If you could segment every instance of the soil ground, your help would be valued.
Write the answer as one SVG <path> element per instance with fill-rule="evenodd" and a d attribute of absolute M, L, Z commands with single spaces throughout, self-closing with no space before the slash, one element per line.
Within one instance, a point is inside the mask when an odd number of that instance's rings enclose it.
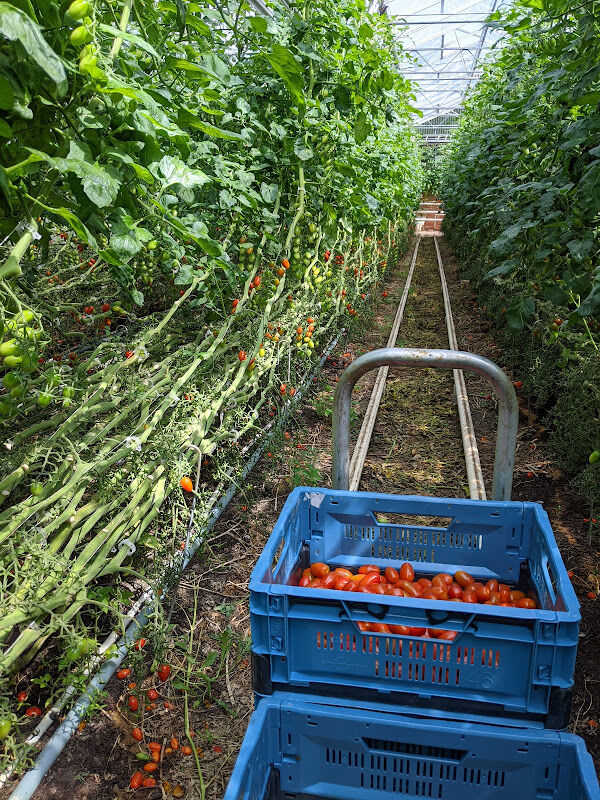
<path fill-rule="evenodd" d="M 184 743 L 185 696 L 198 761 L 179 750 L 165 756 L 156 773 L 158 787 L 139 794 L 152 800 L 173 797 L 222 799 L 253 706 L 250 667 L 250 631 L 247 584 L 250 573 L 293 485 L 331 486 L 331 405 L 335 382 L 347 364 L 362 352 L 385 345 L 404 284 L 413 245 L 386 280 L 387 299 L 378 294 L 372 305 L 372 317 L 329 357 L 314 390 L 301 404 L 284 437 L 265 454 L 216 527 L 211 538 L 184 575 L 177 592 L 172 617 L 163 621 L 166 656 L 173 669 L 171 681 L 157 685 L 161 698 L 142 712 L 146 741 L 154 739 L 168 748 L 172 735 Z M 451 373 L 404 371 L 390 372 L 363 475 L 361 490 L 464 497 L 467 483 Z M 583 501 L 573 492 L 545 446 L 545 432 L 526 398 L 520 398 L 521 415 L 513 495 L 514 499 L 542 502 L 550 517 L 567 569 L 573 570 L 573 583 L 582 607 L 581 637 L 576 671 L 571 730 L 582 736 L 600 768 L 600 739 L 596 722 L 600 717 L 599 636 L 600 601 L 587 599 L 587 591 L 599 589 L 600 550 L 598 541 L 588 542 Z M 131 737 L 132 718 L 127 706 L 127 688 L 114 678 L 103 709 L 72 739 L 33 799 L 118 800 L 131 796 L 128 779 L 141 764 L 134 759 L 139 748 Z M 433 239 L 423 239 L 398 345 L 448 347 Z M 467 282 L 460 279 L 452 253 L 440 239 L 460 347 L 488 357 L 505 366 Z M 484 380 L 467 377 L 468 392 L 487 486 L 491 487 L 497 407 Z M 374 378 L 373 373 L 358 384 L 353 403 L 353 435 L 357 434 Z M 131 668 L 139 681 L 149 668 L 151 642 Z M 151 675 L 139 684 L 147 688 L 157 684 Z"/>

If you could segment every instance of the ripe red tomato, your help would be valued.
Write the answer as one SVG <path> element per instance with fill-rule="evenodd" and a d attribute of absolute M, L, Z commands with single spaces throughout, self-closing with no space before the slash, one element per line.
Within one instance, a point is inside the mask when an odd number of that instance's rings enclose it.
<path fill-rule="evenodd" d="M 309 586 L 313 579 L 309 576 L 302 576 L 298 584 L 299 586 L 303 588 Z"/>
<path fill-rule="evenodd" d="M 449 586 L 448 585 L 447 591 L 449 598 L 458 598 L 462 597 L 463 589 L 458 583 L 454 582 Z"/>
<path fill-rule="evenodd" d="M 156 786 L 156 779 L 150 776 L 143 779 L 141 784 L 143 788 L 152 788 Z"/>
<path fill-rule="evenodd" d="M 415 584 L 410 582 L 406 580 L 401 580 L 399 583 L 399 587 L 403 590 L 406 597 L 414 597 L 412 598 L 422 597 L 423 591 L 419 584 Z"/>
<path fill-rule="evenodd" d="M 244 350 L 240 350 L 238 354 L 238 358 L 240 362 L 242 362 L 246 360 L 246 353 Z"/>
<path fill-rule="evenodd" d="M 338 576 L 334 573 L 329 572 L 322 577 L 322 587 L 326 589 L 334 588 L 334 586 L 338 580 Z"/>
<path fill-rule="evenodd" d="M 157 673 L 158 677 L 161 682 L 166 682 L 170 676 L 171 670 L 171 666 L 167 664 L 163 664 L 159 666 Z"/>
<path fill-rule="evenodd" d="M 354 582 L 350 580 L 347 580 L 343 586 L 340 588 L 344 591 L 351 592 L 356 592 L 358 589 L 358 585 Z"/>
<path fill-rule="evenodd" d="M 148 773 L 155 772 L 157 768 L 157 763 L 153 761 L 149 762 L 148 762 L 143 766 L 143 770 Z"/>
<path fill-rule="evenodd" d="M 493 579 L 490 580 L 489 579 L 485 585 L 490 589 L 490 593 L 497 593 L 499 590 L 499 584 L 497 580 Z"/>
<path fill-rule="evenodd" d="M 111 308 L 109 303 L 104 303 L 102 306 L 102 312 L 105 313 L 111 310 L 109 309 Z"/>
<path fill-rule="evenodd" d="M 17 699 L 19 703 L 25 702 L 27 700 L 28 694 L 26 691 L 20 691 L 17 695 Z"/>
<path fill-rule="evenodd" d="M 365 575 L 372 572 L 380 574 L 380 570 L 377 566 L 370 564 L 363 565 L 359 568 L 358 573 Z"/>
<path fill-rule="evenodd" d="M 385 594 L 389 596 L 401 597 L 405 596 L 403 590 L 397 586 L 387 586 L 389 587 L 385 590 Z"/>
<path fill-rule="evenodd" d="M 457 638 L 458 632 L 456 631 L 450 630 L 446 630 L 441 632 L 437 638 L 448 641 L 452 641 Z"/>
<path fill-rule="evenodd" d="M 427 578 L 423 577 L 421 578 L 420 578 L 416 581 L 423 589 L 424 590 L 431 587 L 432 585 L 432 581 Z"/>
<path fill-rule="evenodd" d="M 516 603 L 517 601 L 522 599 L 526 597 L 525 593 L 521 591 L 517 590 L 512 590 L 510 593 L 510 601 Z"/>
<path fill-rule="evenodd" d="M 477 603 L 478 601 L 476 592 L 472 589 L 464 589 L 461 601 L 467 603 Z"/>
<path fill-rule="evenodd" d="M 371 631 L 378 633 L 390 633 L 390 629 L 387 624 L 379 623 L 371 623 Z"/>
<path fill-rule="evenodd" d="M 339 576 L 343 576 L 347 578 L 349 580 L 353 577 L 353 573 L 349 570 L 345 568 L 336 568 L 333 572 Z"/>
<path fill-rule="evenodd" d="M 410 635 L 410 627 L 403 625 L 395 625 L 391 624 L 387 627 L 389 627 L 390 632 L 399 635 Z"/>
<path fill-rule="evenodd" d="M 515 604 L 517 608 L 530 609 L 535 609 L 536 605 L 535 601 L 528 597 L 524 597 L 517 600 Z"/>
<path fill-rule="evenodd" d="M 144 779 L 144 774 L 140 771 L 136 771 L 133 775 L 130 780 L 130 788 L 137 789 L 141 787 Z"/>
<path fill-rule="evenodd" d="M 365 632 L 370 631 L 371 629 L 371 624 L 367 622 L 364 622 L 360 621 L 356 623 L 360 631 Z"/>
<path fill-rule="evenodd" d="M 310 567 L 312 575 L 316 578 L 323 578 L 331 571 L 328 565 L 322 562 L 317 562 L 310 565 L 312 566 Z"/>
<path fill-rule="evenodd" d="M 138 699 L 134 696 L 133 695 L 128 698 L 128 704 L 129 708 L 133 711 L 137 711 L 139 706 Z"/>
<path fill-rule="evenodd" d="M 475 582 L 474 578 L 470 574 L 465 571 L 460 570 L 456 572 L 454 576 L 454 580 L 464 589 Z"/>
<path fill-rule="evenodd" d="M 415 575 L 414 569 L 410 563 L 403 563 L 399 571 L 399 576 L 401 580 L 407 581 L 411 583 L 414 581 Z"/>
<path fill-rule="evenodd" d="M 317 578 L 313 578 L 308 586 L 308 588 L 314 589 L 317 588 L 322 588 L 322 583 L 321 579 Z"/>
<path fill-rule="evenodd" d="M 371 584 L 366 587 L 370 592 L 370 593 L 375 594 L 384 595 L 386 592 L 383 584 L 379 583 L 377 584 Z"/>
<path fill-rule="evenodd" d="M 41 716 L 42 712 L 40 708 L 36 706 L 31 706 L 26 709 L 25 714 L 27 716 L 31 718 L 36 718 L 40 716 Z"/>
<path fill-rule="evenodd" d="M 139 742 L 142 741 L 143 737 L 143 733 L 141 729 L 142 728 L 136 727 L 132 730 L 131 734 L 135 741 Z"/>
<path fill-rule="evenodd" d="M 385 575 L 387 582 L 393 584 L 398 583 L 400 577 L 398 572 L 395 568 L 391 567 L 387 567 L 385 570 Z"/>
<path fill-rule="evenodd" d="M 502 588 L 502 584 L 501 587 L 498 593 L 501 601 L 501 603 L 509 602 L 510 601 L 510 597 L 511 591 L 509 588 Z"/>
<path fill-rule="evenodd" d="M 426 628 L 422 627 L 412 627 L 412 625 L 409 629 L 409 634 L 412 636 L 417 636 L 419 637 L 423 636 L 426 632 Z"/>
<path fill-rule="evenodd" d="M 134 649 L 139 650 L 143 649 L 146 643 L 146 639 L 144 638 L 140 638 L 139 640 L 135 642 L 134 647 Z"/>
<path fill-rule="evenodd" d="M 131 673 L 131 670 L 128 668 L 124 668 L 119 670 L 116 674 L 118 679 L 124 679 L 128 677 Z"/>
<path fill-rule="evenodd" d="M 370 586 L 374 584 L 379 584 L 381 581 L 379 570 L 367 573 L 363 578 L 360 583 L 361 588 Z"/>
<path fill-rule="evenodd" d="M 479 582 L 476 582 L 469 587 L 474 590 L 477 596 L 478 602 L 482 603 L 489 599 L 491 594 L 490 589 L 486 586 Z"/>
<path fill-rule="evenodd" d="M 501 601 L 500 596 L 498 592 L 491 592 L 488 601 L 484 601 L 492 605 L 500 605 Z"/>
<path fill-rule="evenodd" d="M 150 688 L 147 693 L 147 697 L 151 702 L 155 702 L 158 698 L 159 694 L 157 690 L 153 688 Z"/>
<path fill-rule="evenodd" d="M 453 577 L 447 573 L 437 573 L 432 580 L 432 585 L 436 585 L 444 587 L 453 583 Z"/>

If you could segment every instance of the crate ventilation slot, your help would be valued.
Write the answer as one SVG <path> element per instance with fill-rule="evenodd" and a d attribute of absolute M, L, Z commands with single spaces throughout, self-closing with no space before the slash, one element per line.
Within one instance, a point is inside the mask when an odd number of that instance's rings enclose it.
<path fill-rule="evenodd" d="M 455 749 L 416 744 L 370 738 L 363 738 L 363 741 L 370 750 L 375 750 L 393 753 L 399 753 L 422 757 L 443 759 L 447 761 L 452 761 L 458 763 L 467 755 L 467 751 Z"/>
<path fill-rule="evenodd" d="M 345 524 L 343 535 L 345 540 L 366 542 L 371 544 L 371 556 L 375 558 L 417 561 L 422 562 L 435 562 L 435 548 L 452 548 L 460 551 L 471 550 L 478 550 L 482 548 L 483 539 L 482 534 L 454 532 L 429 528 L 405 528 L 398 526 L 374 526 Z"/>

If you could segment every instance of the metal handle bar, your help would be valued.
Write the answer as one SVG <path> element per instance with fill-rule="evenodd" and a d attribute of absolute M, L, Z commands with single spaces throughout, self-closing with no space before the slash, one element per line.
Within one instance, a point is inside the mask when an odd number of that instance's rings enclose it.
<path fill-rule="evenodd" d="M 468 352 L 437 349 L 405 348 L 390 348 L 374 350 L 359 357 L 341 374 L 334 396 L 332 420 L 333 435 L 332 478 L 334 489 L 349 490 L 350 409 L 352 392 L 358 379 L 371 370 L 384 366 L 402 366 L 441 369 L 460 369 L 475 372 L 490 381 L 498 397 L 499 410 L 492 494 L 492 500 L 510 500 L 511 494 L 518 423 L 518 407 L 516 395 L 511 382 L 502 369 L 488 359 Z"/>

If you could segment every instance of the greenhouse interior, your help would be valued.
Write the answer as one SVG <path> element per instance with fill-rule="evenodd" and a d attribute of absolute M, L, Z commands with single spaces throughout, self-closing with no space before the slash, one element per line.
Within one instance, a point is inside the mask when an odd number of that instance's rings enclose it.
<path fill-rule="evenodd" d="M 0 800 L 343 800 L 463 800 L 600 800 L 600 0 L 1 0 L 0 5 Z"/>

